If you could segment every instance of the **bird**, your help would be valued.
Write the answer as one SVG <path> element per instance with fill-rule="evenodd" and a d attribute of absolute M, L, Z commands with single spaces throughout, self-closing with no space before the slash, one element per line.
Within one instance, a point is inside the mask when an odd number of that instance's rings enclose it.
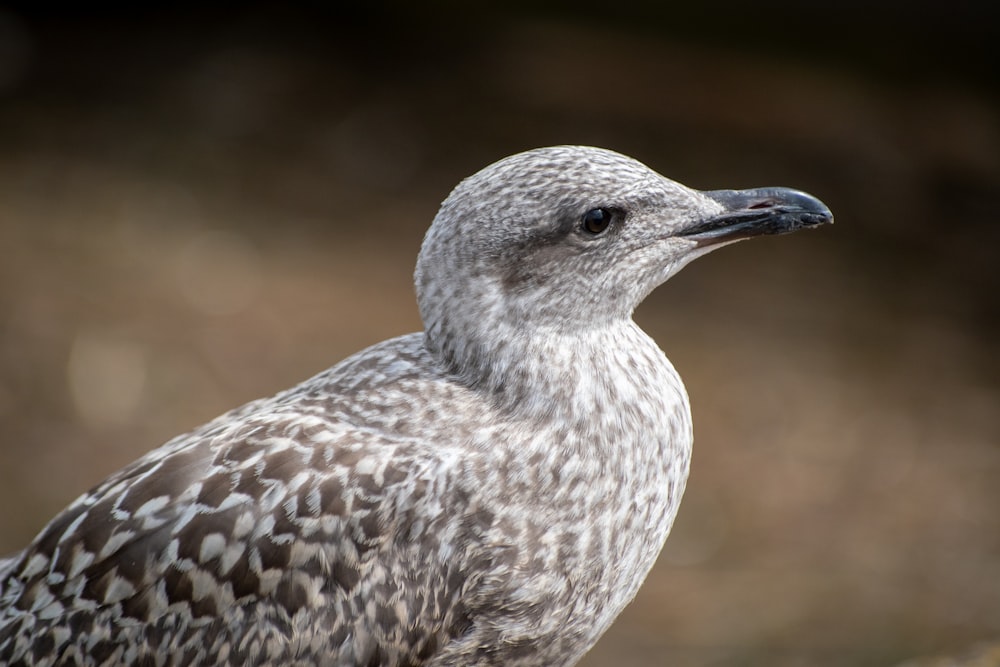
<path fill-rule="evenodd" d="M 817 227 L 834 221 L 831 211 L 812 195 L 786 188 L 698 191 L 666 178 L 637 160 L 604 148 L 557 146 L 530 150 L 499 160 L 459 183 L 443 202 L 421 244 L 413 280 L 424 330 L 375 344 L 288 390 L 244 405 L 169 441 L 96 485 L 50 521 L 26 549 L 0 561 L 0 665 L 306 665 L 410 667 L 565 666 L 576 664 L 633 599 L 669 534 L 688 478 L 693 438 L 689 399 L 680 377 L 659 347 L 633 320 L 632 313 L 648 294 L 693 259 L 738 240 Z"/>

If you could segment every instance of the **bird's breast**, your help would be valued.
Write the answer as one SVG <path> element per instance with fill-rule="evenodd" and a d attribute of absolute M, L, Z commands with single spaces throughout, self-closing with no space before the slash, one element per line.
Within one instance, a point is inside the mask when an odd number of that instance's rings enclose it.
<path fill-rule="evenodd" d="M 565 367 L 560 386 L 568 400 L 551 404 L 542 421 L 535 414 L 530 429 L 513 426 L 507 434 L 491 433 L 482 444 L 493 444 L 479 477 L 482 491 L 496 497 L 495 516 L 488 542 L 503 550 L 491 580 L 500 590 L 490 591 L 511 609 L 519 609 L 524 631 L 537 641 L 559 646 L 559 638 L 586 637 L 595 641 L 634 596 L 656 558 L 674 520 L 688 473 L 692 439 L 688 400 L 682 382 L 662 352 L 643 334 L 640 356 L 581 359 Z M 560 382 L 550 377 L 541 387 Z M 536 395 L 537 407 L 545 407 Z"/>

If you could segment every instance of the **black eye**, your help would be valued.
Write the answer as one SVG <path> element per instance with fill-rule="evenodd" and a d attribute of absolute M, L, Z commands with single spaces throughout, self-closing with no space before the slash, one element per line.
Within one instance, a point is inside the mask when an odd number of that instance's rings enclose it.
<path fill-rule="evenodd" d="M 590 210 L 585 213 L 582 219 L 582 226 L 588 232 L 596 235 L 605 231 L 611 223 L 614 216 L 613 212 L 606 208 L 596 208 Z"/>

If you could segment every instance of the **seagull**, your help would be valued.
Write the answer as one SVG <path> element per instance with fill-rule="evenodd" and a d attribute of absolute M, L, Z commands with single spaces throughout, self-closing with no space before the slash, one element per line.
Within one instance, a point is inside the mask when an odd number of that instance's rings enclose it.
<path fill-rule="evenodd" d="M 563 146 L 531 150 L 500 160 L 461 182 L 444 201 L 423 241 L 414 275 L 423 331 L 381 342 L 270 398 L 253 401 L 170 441 L 104 480 L 56 516 L 24 551 L 0 561 L 0 665 L 258 665 L 550 667 L 576 665 L 636 594 L 670 532 L 687 479 L 693 441 L 689 401 L 681 379 L 658 345 L 633 322 L 632 312 L 649 293 L 692 260 L 723 245 L 759 235 L 780 234 L 833 222 L 831 211 L 810 194 L 783 188 L 699 191 L 669 180 L 632 158 L 599 147 Z"/>

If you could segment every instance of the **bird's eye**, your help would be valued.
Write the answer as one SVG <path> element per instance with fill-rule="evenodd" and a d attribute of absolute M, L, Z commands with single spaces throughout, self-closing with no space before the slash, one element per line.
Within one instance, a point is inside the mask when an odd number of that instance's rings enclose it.
<path fill-rule="evenodd" d="M 595 235 L 603 233 L 610 225 L 614 216 L 613 212 L 606 208 L 594 208 L 586 212 L 582 219 L 582 226 L 588 232 Z"/>

